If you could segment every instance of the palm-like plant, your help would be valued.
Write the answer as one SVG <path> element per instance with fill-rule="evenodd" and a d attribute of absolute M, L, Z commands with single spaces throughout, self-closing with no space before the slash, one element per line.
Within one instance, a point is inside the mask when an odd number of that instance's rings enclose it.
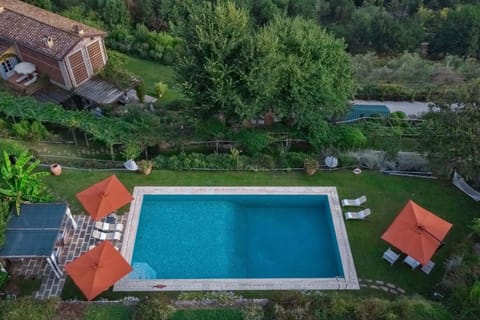
<path fill-rule="evenodd" d="M 48 172 L 34 172 L 40 162 L 38 160 L 32 162 L 32 156 L 25 151 L 19 155 L 15 164 L 12 164 L 7 153 L 4 150 L 3 155 L 4 159 L 2 167 L 0 169 L 0 197 L 4 198 L 11 206 L 15 206 L 17 215 L 19 212 L 20 204 L 27 201 L 36 202 L 41 202 L 50 200 L 51 198 L 40 178 L 48 175 Z"/>

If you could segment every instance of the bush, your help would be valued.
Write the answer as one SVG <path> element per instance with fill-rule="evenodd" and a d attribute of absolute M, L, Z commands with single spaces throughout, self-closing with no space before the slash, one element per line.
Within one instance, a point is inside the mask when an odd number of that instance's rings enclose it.
<path fill-rule="evenodd" d="M 26 120 L 21 120 L 21 121 L 12 125 L 12 129 L 14 136 L 18 137 L 22 139 L 27 139 L 29 138 L 30 130 L 30 125 L 28 121 Z"/>
<path fill-rule="evenodd" d="M 45 126 L 41 123 L 37 121 L 33 121 L 30 128 L 31 132 L 30 138 L 34 141 L 46 140 L 49 136 L 50 135 L 48 131 Z"/>
<path fill-rule="evenodd" d="M 242 129 L 238 135 L 237 138 L 242 147 L 243 151 L 248 154 L 251 155 L 259 154 L 268 147 L 269 143 L 269 139 L 267 134 L 263 132 L 257 131 L 259 130 Z"/>
<path fill-rule="evenodd" d="M 243 319 L 248 320 L 263 320 L 264 318 L 264 312 L 262 306 L 252 304 L 246 306 L 241 310 L 242 312 Z"/>
<path fill-rule="evenodd" d="M 8 282 L 10 275 L 9 276 L 8 272 L 0 270 L 0 290 L 4 288 Z M 1 233 L 1 229 L 0 231 Z"/>
<path fill-rule="evenodd" d="M 334 144 L 337 148 L 345 150 L 350 149 L 358 148 L 363 146 L 366 144 L 367 140 L 366 136 L 363 133 L 358 127 L 343 125 L 332 130 L 332 134 L 334 138 Z"/>
<path fill-rule="evenodd" d="M 56 308 L 58 304 L 58 300 L 45 300 L 43 301 L 30 298 L 24 298 L 20 299 L 7 301 L 0 301 L 0 319 L 7 320 L 49 320 L 54 318 Z"/>
<path fill-rule="evenodd" d="M 166 83 L 162 82 L 156 82 L 154 86 L 155 93 L 158 98 L 162 98 L 163 96 L 166 92 L 168 88 L 168 86 Z"/>
<path fill-rule="evenodd" d="M 175 307 L 169 304 L 166 300 L 159 297 L 148 296 L 141 300 L 137 307 L 134 317 L 134 319 L 139 320 L 168 320 L 175 312 Z"/>
<path fill-rule="evenodd" d="M 280 166 L 284 168 L 303 168 L 304 164 L 304 159 L 308 156 L 304 153 L 296 152 L 289 152 L 285 153 L 281 153 L 279 159 L 280 157 Z"/>
<path fill-rule="evenodd" d="M 135 88 L 136 94 L 139 100 L 139 102 L 143 103 L 145 98 L 145 86 L 142 80 L 141 82 L 136 85 Z"/>

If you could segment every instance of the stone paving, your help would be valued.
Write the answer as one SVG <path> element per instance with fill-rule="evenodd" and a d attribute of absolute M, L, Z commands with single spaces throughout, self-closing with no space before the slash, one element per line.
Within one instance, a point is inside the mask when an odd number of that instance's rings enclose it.
<path fill-rule="evenodd" d="M 42 282 L 39 290 L 32 295 L 36 298 L 43 299 L 60 296 L 64 286 L 66 277 L 65 273 L 59 280 L 47 263 L 45 258 L 28 258 L 21 260 L 17 260 L 12 267 L 10 272 L 16 276 L 22 276 L 28 278 L 41 278 Z M 73 230 L 70 225 L 66 228 L 65 243 L 61 248 L 58 258 L 58 265 L 62 271 L 65 264 L 72 261 L 88 250 L 91 245 L 95 245 L 99 241 L 90 236 L 94 229 L 94 221 L 90 216 L 78 215 L 73 217 L 78 225 L 77 230 Z M 111 214 L 117 223 L 125 223 L 127 220 L 127 215 L 117 216 Z M 111 241 L 115 247 L 121 247 L 121 241 Z M 69 223 L 67 218 L 64 223 Z"/>
<path fill-rule="evenodd" d="M 393 284 L 379 280 L 365 279 L 359 279 L 360 284 L 360 288 L 369 288 L 379 290 L 383 290 L 383 291 L 397 295 L 398 294 L 405 294 L 405 290 L 396 286 Z"/>

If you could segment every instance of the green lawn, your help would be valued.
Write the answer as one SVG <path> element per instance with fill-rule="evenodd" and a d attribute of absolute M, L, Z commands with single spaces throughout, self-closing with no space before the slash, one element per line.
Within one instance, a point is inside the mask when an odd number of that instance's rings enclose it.
<path fill-rule="evenodd" d="M 154 84 L 161 81 L 169 85 L 166 93 L 160 100 L 161 103 L 167 103 L 176 100 L 184 99 L 181 89 L 175 79 L 173 67 L 164 65 L 153 61 L 140 59 L 132 56 L 127 56 L 128 58 L 126 63 L 124 66 L 127 70 L 140 76 L 144 82 L 147 94 L 155 96 L 154 91 Z"/>
<path fill-rule="evenodd" d="M 213 186 L 217 185 L 232 186 L 336 186 L 340 198 L 355 197 L 365 193 L 368 199 L 367 205 L 373 212 L 367 221 L 347 221 L 346 225 L 357 272 L 359 277 L 387 281 L 407 290 L 408 293 L 416 293 L 427 294 L 435 284 L 441 280 L 443 273 L 443 262 L 448 255 L 453 252 L 455 245 L 462 241 L 469 232 L 468 225 L 480 210 L 480 206 L 446 181 L 390 176 L 371 171 L 364 171 L 361 175 L 355 176 L 349 171 L 321 172 L 312 177 L 306 175 L 302 172 L 287 173 L 189 172 L 157 171 L 148 176 L 122 171 L 116 173 L 120 180 L 131 190 L 136 186 L 154 186 L 158 185 L 169 186 Z M 399 261 L 391 267 L 387 262 L 381 259 L 383 251 L 388 248 L 388 244 L 379 238 L 409 198 L 454 224 L 446 239 L 446 245 L 440 249 L 433 259 L 437 264 L 432 273 L 428 276 L 418 270 L 413 271 Z M 59 199 L 67 200 L 76 214 L 82 213 L 80 206 L 74 195 L 92 184 L 112 174 L 112 172 L 82 171 L 65 170 L 60 177 L 46 176 L 45 181 Z M 119 212 L 128 211 L 127 206 Z M 259 297 L 264 293 L 258 292 Z"/>

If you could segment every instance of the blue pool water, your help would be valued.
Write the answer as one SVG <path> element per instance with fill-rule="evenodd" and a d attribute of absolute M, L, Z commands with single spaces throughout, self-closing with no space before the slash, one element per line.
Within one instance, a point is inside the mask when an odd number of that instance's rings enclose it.
<path fill-rule="evenodd" d="M 314 195 L 144 195 L 132 261 L 135 271 L 131 273 L 130 278 L 147 279 L 154 277 L 161 279 L 291 278 L 319 278 L 343 276 L 341 264 L 327 196 Z"/>

